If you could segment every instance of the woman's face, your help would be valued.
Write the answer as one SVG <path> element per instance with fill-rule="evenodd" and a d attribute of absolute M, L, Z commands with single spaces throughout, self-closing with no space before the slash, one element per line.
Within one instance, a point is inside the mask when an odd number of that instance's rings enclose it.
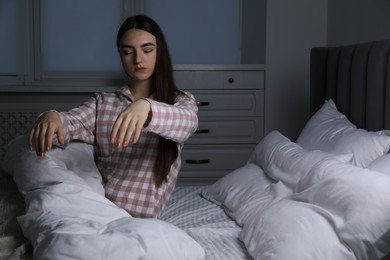
<path fill-rule="evenodd" d="M 143 30 L 137 29 L 130 29 L 123 35 L 120 41 L 119 48 L 120 55 L 123 66 L 127 74 L 135 81 L 145 81 L 150 79 L 153 75 L 156 63 L 157 51 L 156 37 L 151 34 Z"/>

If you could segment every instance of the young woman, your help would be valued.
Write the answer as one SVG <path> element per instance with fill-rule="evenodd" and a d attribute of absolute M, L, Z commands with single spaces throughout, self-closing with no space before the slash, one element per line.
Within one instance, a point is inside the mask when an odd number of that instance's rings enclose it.
<path fill-rule="evenodd" d="M 29 134 L 29 148 L 35 150 L 38 156 L 44 156 L 52 147 L 53 137 L 57 137 L 59 144 L 65 145 L 73 140 L 80 140 L 96 146 L 97 165 L 103 177 L 106 196 L 116 204 L 126 210 L 134 217 L 157 217 L 173 191 L 181 164 L 180 154 L 183 144 L 194 132 L 198 126 L 197 106 L 193 95 L 178 90 L 174 84 L 172 65 L 164 35 L 156 22 L 144 15 L 127 18 L 118 30 L 117 45 L 123 67 L 129 78 L 129 83 L 114 93 L 97 93 L 82 105 L 67 112 L 49 111 L 40 116 Z"/>

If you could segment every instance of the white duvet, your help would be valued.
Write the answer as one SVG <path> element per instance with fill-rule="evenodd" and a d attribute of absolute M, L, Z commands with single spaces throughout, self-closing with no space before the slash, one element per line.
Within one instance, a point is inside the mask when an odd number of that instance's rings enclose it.
<path fill-rule="evenodd" d="M 309 151 L 290 141 L 278 132 L 274 131 L 270 133 L 261 141 L 245 166 L 231 173 L 212 185 L 203 189 L 203 196 L 224 207 L 226 212 L 242 226 L 241 238 L 253 259 L 266 260 L 372 260 L 379 259 L 390 252 L 390 175 L 380 172 L 352 165 L 352 155 L 333 154 L 316 150 Z"/>
<path fill-rule="evenodd" d="M 125 211 L 112 203 L 104 197 L 104 190 L 101 184 L 101 178 L 93 159 L 93 148 L 89 145 L 78 143 L 70 144 L 65 150 L 57 148 L 46 154 L 44 158 L 37 157 L 35 152 L 26 151 L 27 141 L 24 137 L 10 143 L 3 165 L 4 170 L 12 175 L 26 202 L 26 213 L 18 219 L 24 234 L 31 242 L 34 248 L 34 259 L 42 260 L 47 259 L 108 259 L 112 260 L 135 259 L 204 259 L 204 251 L 199 244 L 183 231 L 169 223 L 156 219 L 145 219 L 133 218 Z"/>

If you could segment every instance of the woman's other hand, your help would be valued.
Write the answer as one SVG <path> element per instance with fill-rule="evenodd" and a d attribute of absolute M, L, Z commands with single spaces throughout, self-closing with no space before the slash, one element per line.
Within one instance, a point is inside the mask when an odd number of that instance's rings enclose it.
<path fill-rule="evenodd" d="M 127 146 L 132 139 L 133 144 L 137 143 L 138 141 L 143 127 L 147 125 L 150 121 L 151 117 L 151 105 L 147 100 L 143 99 L 139 99 L 127 107 L 118 117 L 113 127 L 110 138 L 111 143 L 116 143 L 119 148 Z"/>
<path fill-rule="evenodd" d="M 62 123 L 58 114 L 58 112 L 54 111 L 49 111 L 40 116 L 34 125 L 30 132 L 29 137 L 29 149 L 36 151 L 37 155 L 43 157 L 47 151 L 51 150 L 54 135 L 56 133 L 59 144 L 64 145 L 64 138 L 63 134 Z"/>

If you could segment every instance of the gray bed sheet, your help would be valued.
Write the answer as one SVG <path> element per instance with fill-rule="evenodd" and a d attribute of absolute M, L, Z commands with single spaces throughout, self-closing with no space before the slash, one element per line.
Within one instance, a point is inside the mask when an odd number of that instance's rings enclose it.
<path fill-rule="evenodd" d="M 252 259 L 247 253 L 244 245 L 239 239 L 239 235 L 241 228 L 237 225 L 235 221 L 230 218 L 226 215 L 221 207 L 203 198 L 200 194 L 202 186 L 180 186 L 175 188 L 174 194 L 168 203 L 160 218 L 179 227 L 185 231 L 197 241 L 205 250 L 207 259 L 213 260 L 218 259 L 230 259 L 234 260 L 247 259 Z"/>

